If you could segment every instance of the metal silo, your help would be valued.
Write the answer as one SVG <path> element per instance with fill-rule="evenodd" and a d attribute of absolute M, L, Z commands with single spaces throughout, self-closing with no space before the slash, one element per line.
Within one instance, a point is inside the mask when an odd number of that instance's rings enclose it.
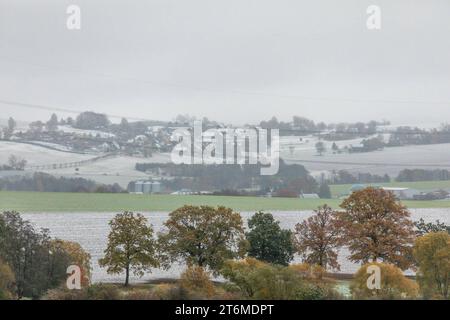
<path fill-rule="evenodd" d="M 137 193 L 142 193 L 143 191 L 143 182 L 141 181 L 136 181 L 135 184 L 134 192 Z"/>
<path fill-rule="evenodd" d="M 150 182 L 144 182 L 143 185 L 143 191 L 141 191 L 145 194 L 150 194 L 152 190 L 152 183 Z"/>

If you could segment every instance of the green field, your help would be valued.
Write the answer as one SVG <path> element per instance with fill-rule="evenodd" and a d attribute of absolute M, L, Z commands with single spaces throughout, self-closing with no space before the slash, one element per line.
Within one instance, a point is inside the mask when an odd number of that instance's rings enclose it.
<path fill-rule="evenodd" d="M 450 189 L 450 181 L 420 181 L 416 182 L 401 182 L 379 183 L 372 184 L 378 186 L 391 187 L 402 187 L 420 190 L 423 191 L 439 189 Z M 348 194 L 352 184 L 345 184 L 341 185 L 330 185 L 330 187 L 333 197 L 338 197 L 345 194 Z"/>
<path fill-rule="evenodd" d="M 292 211 L 301 210 L 312 210 L 325 203 L 335 208 L 339 206 L 341 199 L 314 199 L 280 198 L 240 197 L 210 196 L 191 196 L 157 195 L 115 194 L 60 193 L 10 192 L 1 191 L 0 196 L 0 211 L 14 210 L 22 212 L 119 212 L 124 210 L 137 211 L 171 211 L 186 204 L 197 205 L 223 205 L 239 211 L 274 210 Z M 404 201 L 405 205 L 411 208 L 450 208 L 450 200 L 448 201 Z"/>

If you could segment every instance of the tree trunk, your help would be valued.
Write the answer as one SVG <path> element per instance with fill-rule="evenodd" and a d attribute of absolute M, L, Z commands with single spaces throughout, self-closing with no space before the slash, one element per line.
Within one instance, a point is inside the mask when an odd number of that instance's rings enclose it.
<path fill-rule="evenodd" d="M 126 269 L 126 273 L 125 286 L 128 286 L 129 284 L 129 266 L 127 266 Z"/>

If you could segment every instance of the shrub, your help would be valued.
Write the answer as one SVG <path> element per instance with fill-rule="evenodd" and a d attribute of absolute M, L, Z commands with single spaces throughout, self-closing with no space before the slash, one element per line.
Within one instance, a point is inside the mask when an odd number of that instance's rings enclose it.
<path fill-rule="evenodd" d="M 326 299 L 330 293 L 331 289 L 324 286 L 319 286 L 305 280 L 300 273 L 289 267 L 277 266 L 270 265 L 248 257 L 247 259 L 239 261 L 227 261 L 222 271 L 222 275 L 232 283 L 241 293 L 243 297 L 251 299 L 274 300 L 311 300 Z"/>
<path fill-rule="evenodd" d="M 326 275 L 326 270 L 322 267 L 318 265 L 313 265 L 306 263 L 303 263 L 299 264 L 293 264 L 289 266 L 290 269 L 299 274 L 302 278 L 310 280 L 322 280 Z"/>
<path fill-rule="evenodd" d="M 69 290 L 65 288 L 61 287 L 61 288 L 52 289 L 47 291 L 45 295 L 42 298 L 42 300 L 87 300 L 86 296 L 85 295 L 85 291 L 81 290 Z"/>
<path fill-rule="evenodd" d="M 123 298 L 125 300 L 158 300 L 160 299 L 153 291 L 144 289 L 133 289 L 126 293 Z"/>
<path fill-rule="evenodd" d="M 241 292 L 243 296 L 248 298 L 252 298 L 255 294 L 256 289 L 254 284 L 255 280 L 254 281 L 255 274 L 257 270 L 263 267 L 264 263 L 260 261 L 253 258 L 248 258 L 238 261 L 230 260 L 225 262 L 224 267 L 222 270 L 221 274 L 235 286 L 237 291 L 238 290 Z"/>
<path fill-rule="evenodd" d="M 450 235 L 446 232 L 433 232 L 418 238 L 415 242 L 413 252 L 419 268 L 418 273 L 418 280 L 420 285 L 421 291 L 425 298 L 442 298 L 446 299 L 449 297 L 450 275 Z"/>
<path fill-rule="evenodd" d="M 412 299 L 417 297 L 418 293 L 418 285 L 413 281 L 405 277 L 400 269 L 392 264 L 378 263 L 364 264 L 356 273 L 350 288 L 354 298 L 359 299 Z M 368 289 L 367 281 L 370 276 L 367 272 L 367 268 L 372 265 L 375 265 L 379 267 L 381 272 L 381 289 Z"/>
<path fill-rule="evenodd" d="M 119 300 L 120 298 L 120 293 L 119 289 L 115 286 L 114 285 L 98 284 L 94 284 L 86 289 L 86 293 L 88 301 L 89 300 Z"/>
<path fill-rule="evenodd" d="M 58 289 L 49 290 L 43 298 L 45 300 L 121 300 L 121 295 L 120 291 L 115 285 L 98 284 L 94 284 L 89 287 L 78 290 L 69 290 L 63 287 L 57 288 Z"/>
<path fill-rule="evenodd" d="M 182 274 L 180 283 L 181 287 L 182 287 L 188 291 L 196 293 L 208 297 L 212 297 L 215 293 L 215 289 L 214 285 L 210 279 L 210 275 L 201 267 L 193 265 L 188 267 Z"/>
<path fill-rule="evenodd" d="M 176 284 L 160 284 L 155 287 L 154 292 L 157 297 L 162 300 L 187 300 L 190 298 L 189 294 L 187 290 L 181 286 Z"/>

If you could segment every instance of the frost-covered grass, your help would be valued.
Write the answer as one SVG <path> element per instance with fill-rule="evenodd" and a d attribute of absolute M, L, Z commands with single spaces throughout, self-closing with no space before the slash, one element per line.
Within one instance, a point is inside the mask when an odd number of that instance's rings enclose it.
<path fill-rule="evenodd" d="M 331 151 L 332 142 L 325 142 L 328 151 L 322 156 L 318 156 L 314 147 L 312 147 L 312 143 L 301 145 L 291 154 L 287 148 L 281 149 L 281 157 L 288 163 L 294 163 L 303 165 L 310 171 L 328 171 L 345 169 L 351 172 L 368 172 L 374 174 L 383 174 L 387 173 L 395 178 L 399 171 L 406 168 L 415 168 L 434 169 L 432 168 L 450 169 L 450 144 L 422 145 L 384 148 L 384 150 L 364 153 L 350 153 L 333 154 Z"/>
<path fill-rule="evenodd" d="M 21 159 L 27 160 L 27 165 L 41 165 L 57 163 L 71 162 L 89 159 L 96 156 L 91 155 L 77 154 L 54 150 L 39 146 L 21 143 L 5 141 L 0 141 L 0 164 L 6 164 L 10 155 L 14 155 Z"/>

